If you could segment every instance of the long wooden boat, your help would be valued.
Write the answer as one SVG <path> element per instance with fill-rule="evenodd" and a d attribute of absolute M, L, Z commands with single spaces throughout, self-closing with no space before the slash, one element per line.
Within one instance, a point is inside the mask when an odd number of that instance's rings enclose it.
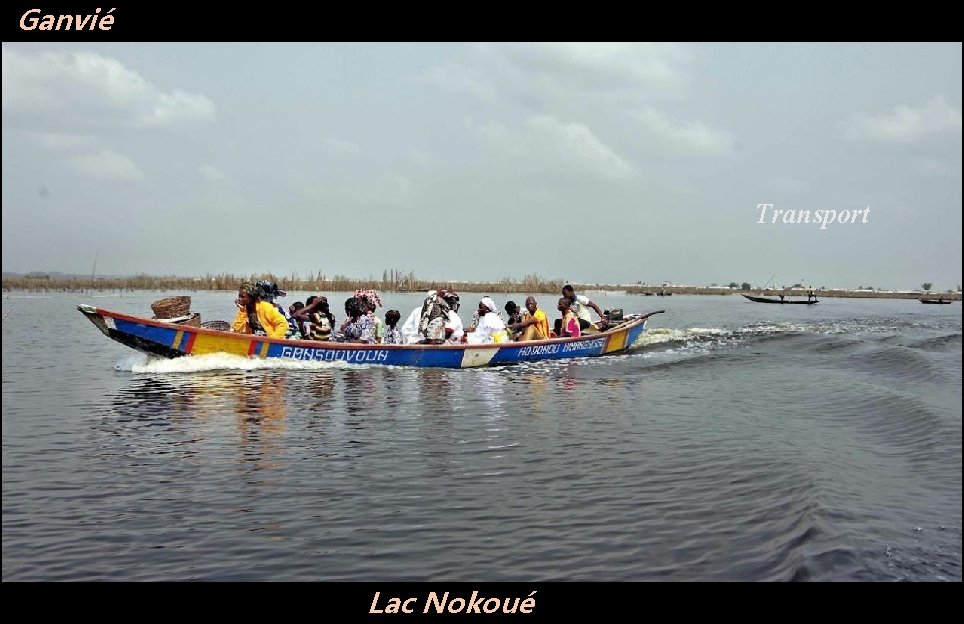
<path fill-rule="evenodd" d="M 953 300 L 938 298 L 940 299 L 926 298 L 919 298 L 920 302 L 924 304 L 950 304 Z"/>
<path fill-rule="evenodd" d="M 554 359 L 600 356 L 624 351 L 631 347 L 645 329 L 648 318 L 663 311 L 628 316 L 606 331 L 587 334 L 577 338 L 556 338 L 547 340 L 476 345 L 460 344 L 426 345 L 394 345 L 347 343 L 276 339 L 138 317 L 82 304 L 77 308 L 109 338 L 149 355 L 167 358 L 222 353 L 259 358 L 280 358 L 294 360 L 423 367 L 464 368 Z"/>
<path fill-rule="evenodd" d="M 820 302 L 816 299 L 808 300 L 783 300 L 764 297 L 746 295 L 741 293 L 746 298 L 751 301 L 759 303 L 782 304 L 812 305 Z"/>

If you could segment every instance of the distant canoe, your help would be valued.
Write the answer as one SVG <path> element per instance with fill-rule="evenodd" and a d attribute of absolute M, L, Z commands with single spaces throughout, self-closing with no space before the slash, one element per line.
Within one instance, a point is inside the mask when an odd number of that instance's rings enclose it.
<path fill-rule="evenodd" d="M 809 305 L 819 303 L 819 301 L 815 299 L 807 301 L 801 300 L 796 301 L 775 299 L 763 297 L 757 297 L 744 294 L 740 294 L 751 301 L 759 303 L 778 304 L 786 304 Z"/>
<path fill-rule="evenodd" d="M 949 304 L 953 301 L 949 299 L 938 298 L 940 299 L 924 298 L 920 298 L 919 301 L 924 304 Z"/>
<path fill-rule="evenodd" d="M 553 359 L 564 359 L 612 354 L 629 349 L 644 331 L 648 317 L 663 311 L 627 316 L 607 331 L 585 334 L 581 337 L 475 345 L 459 344 L 425 345 L 419 344 L 403 345 L 368 344 L 276 339 L 256 335 L 209 329 L 132 316 L 82 304 L 77 307 L 100 331 L 113 340 L 149 355 L 167 358 L 222 353 L 259 358 L 276 358 L 293 360 L 442 368 L 464 368 Z"/>
<path fill-rule="evenodd" d="M 620 296 L 628 294 L 626 290 L 608 290 L 597 289 L 593 290 L 585 290 L 581 292 L 587 296 L 591 295 L 598 296 Z"/>

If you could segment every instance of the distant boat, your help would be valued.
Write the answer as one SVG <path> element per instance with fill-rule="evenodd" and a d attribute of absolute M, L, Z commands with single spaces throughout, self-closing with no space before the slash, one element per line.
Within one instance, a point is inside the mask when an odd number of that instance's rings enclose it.
<path fill-rule="evenodd" d="M 936 299 L 930 298 L 920 298 L 919 301 L 924 304 L 949 304 L 953 301 L 949 299 L 944 299 L 941 297 Z"/>
<path fill-rule="evenodd" d="M 759 303 L 780 304 L 787 304 L 810 305 L 819 303 L 818 299 L 806 300 L 799 300 L 797 301 L 776 299 L 764 297 L 752 296 L 740 293 L 743 296 L 751 301 Z"/>
<path fill-rule="evenodd" d="M 584 295 L 605 296 L 619 296 L 628 294 L 626 290 L 612 290 L 596 289 L 594 290 L 586 290 L 582 291 Z"/>

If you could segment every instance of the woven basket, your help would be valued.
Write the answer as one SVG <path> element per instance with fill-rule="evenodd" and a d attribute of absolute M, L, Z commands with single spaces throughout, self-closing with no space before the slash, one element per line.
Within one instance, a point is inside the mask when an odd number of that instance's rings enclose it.
<path fill-rule="evenodd" d="M 201 327 L 208 329 L 219 331 L 231 331 L 231 326 L 228 322 L 221 320 L 214 320 L 212 321 L 208 321 L 201 323 Z"/>
<path fill-rule="evenodd" d="M 196 327 L 200 327 L 202 326 L 200 313 L 193 313 L 190 318 L 182 321 L 177 321 L 176 324 L 186 325 Z"/>
<path fill-rule="evenodd" d="M 168 319 L 190 315 L 191 296 L 176 296 L 174 297 L 169 297 L 158 300 L 150 305 L 157 319 Z"/>

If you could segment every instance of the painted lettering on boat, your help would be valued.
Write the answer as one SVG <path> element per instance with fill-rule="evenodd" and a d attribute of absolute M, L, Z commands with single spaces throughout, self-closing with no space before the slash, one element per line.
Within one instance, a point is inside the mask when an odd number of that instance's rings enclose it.
<path fill-rule="evenodd" d="M 525 357 L 537 355 L 552 355 L 560 353 L 569 353 L 575 351 L 580 351 L 596 349 L 602 349 L 605 339 L 600 338 L 588 341 L 560 344 L 538 345 L 528 346 L 520 348 L 517 352 L 518 357 Z"/>
<path fill-rule="evenodd" d="M 601 338 L 583 342 L 568 343 L 563 345 L 562 353 L 566 353 L 574 351 L 586 350 L 598 348 L 602 348 L 605 340 L 606 339 Z"/>
<path fill-rule="evenodd" d="M 550 345 L 538 345 L 523 347 L 518 350 L 518 356 L 523 357 L 534 355 L 546 355 L 558 353 L 561 346 L 560 344 L 552 344 Z"/>
<path fill-rule="evenodd" d="M 370 349 L 366 350 L 362 349 L 357 350 L 343 349 L 325 349 L 283 346 L 279 357 L 305 361 L 334 361 L 359 362 L 383 362 L 388 360 L 388 350 Z"/>

